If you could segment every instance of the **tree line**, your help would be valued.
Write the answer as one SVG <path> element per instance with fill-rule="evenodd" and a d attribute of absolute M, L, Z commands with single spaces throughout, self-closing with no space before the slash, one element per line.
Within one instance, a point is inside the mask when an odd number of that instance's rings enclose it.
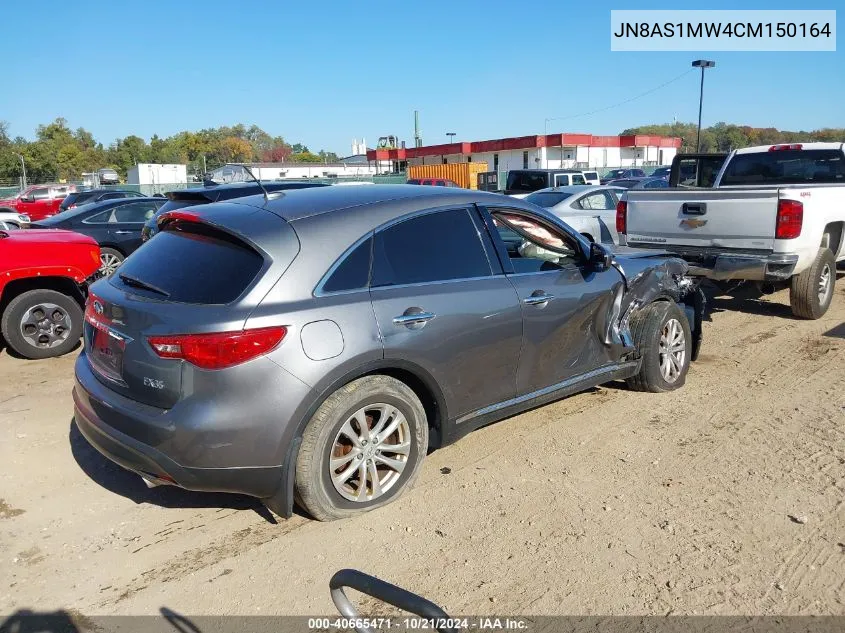
<path fill-rule="evenodd" d="M 721 122 L 701 130 L 701 152 L 726 152 L 745 147 L 752 146 L 817 141 L 822 142 L 845 142 L 845 128 L 825 128 L 812 131 L 784 131 L 773 128 L 758 128 Z M 647 125 L 624 130 L 621 134 L 649 134 L 682 138 L 681 153 L 696 152 L 697 124 L 676 122 L 669 124 Z"/>
<path fill-rule="evenodd" d="M 9 138 L 7 123 L 0 121 L 0 181 L 18 180 L 22 173 L 20 155 L 24 158 L 27 180 L 31 182 L 45 182 L 53 180 L 80 180 L 85 173 L 108 167 L 114 168 L 124 180 L 128 169 L 137 163 L 168 163 L 187 164 L 189 173 L 200 174 L 230 162 L 289 162 L 320 163 L 338 161 L 336 153 L 322 150 L 315 153 L 301 143 L 288 144 L 282 136 L 272 136 L 257 126 L 240 124 L 206 129 L 197 132 L 185 131 L 164 138 L 154 135 L 148 142 L 139 136 L 131 135 L 121 138 L 106 146 L 96 140 L 90 132 L 83 128 L 71 129 L 65 119 L 58 118 L 49 124 L 38 126 L 34 140 L 30 141 L 22 137 Z"/>

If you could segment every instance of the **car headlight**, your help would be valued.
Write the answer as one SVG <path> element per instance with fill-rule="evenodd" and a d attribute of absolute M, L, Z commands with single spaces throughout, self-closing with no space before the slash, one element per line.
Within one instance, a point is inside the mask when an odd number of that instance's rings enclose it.
<path fill-rule="evenodd" d="M 30 216 L 29 216 L 25 214 L 19 214 L 18 217 L 19 221 L 22 222 L 28 223 L 31 221 Z"/>

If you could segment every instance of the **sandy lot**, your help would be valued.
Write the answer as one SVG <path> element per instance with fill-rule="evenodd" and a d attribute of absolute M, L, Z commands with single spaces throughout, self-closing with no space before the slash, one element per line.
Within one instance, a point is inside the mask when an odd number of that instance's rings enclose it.
<path fill-rule="evenodd" d="M 814 322 L 792 320 L 785 291 L 759 301 L 714 299 L 703 352 L 682 391 L 661 395 L 630 393 L 620 385 L 606 386 L 495 424 L 427 457 L 418 486 L 395 504 L 353 520 L 322 524 L 300 516 L 276 522 L 251 498 L 191 493 L 169 488 L 148 490 L 138 478 L 109 463 L 90 448 L 72 423 L 71 391 L 73 356 L 36 363 L 0 356 L 0 611 L 69 609 L 84 614 L 157 614 L 163 606 L 184 614 L 334 614 L 326 584 L 334 571 L 344 567 L 359 568 L 429 597 L 454 614 L 845 614 L 845 281 L 841 273 L 833 306 L 824 318 Z"/>

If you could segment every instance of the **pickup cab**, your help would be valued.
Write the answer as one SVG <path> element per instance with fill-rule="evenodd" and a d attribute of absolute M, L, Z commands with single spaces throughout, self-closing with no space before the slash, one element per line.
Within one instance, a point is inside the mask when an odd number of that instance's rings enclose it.
<path fill-rule="evenodd" d="M 28 216 L 31 220 L 35 221 L 49 217 L 59 212 L 59 207 L 66 196 L 76 190 L 75 185 L 59 184 L 46 184 L 42 185 L 31 185 L 12 198 L 0 199 L 0 212 L 13 212 Z"/>
<path fill-rule="evenodd" d="M 789 286 L 792 312 L 800 318 L 816 319 L 825 314 L 833 297 L 837 261 L 845 261 L 845 146 L 841 143 L 804 143 L 743 148 L 731 153 L 719 170 L 711 189 L 673 188 L 627 192 L 617 206 L 616 222 L 621 241 L 629 246 L 664 250 L 678 255 L 690 264 L 690 274 L 721 282 L 755 282 L 765 291 Z"/>

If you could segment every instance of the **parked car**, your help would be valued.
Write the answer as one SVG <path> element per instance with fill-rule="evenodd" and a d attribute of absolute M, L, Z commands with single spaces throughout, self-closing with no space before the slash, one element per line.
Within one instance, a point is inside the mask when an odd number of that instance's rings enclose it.
<path fill-rule="evenodd" d="M 90 237 L 67 231 L 27 231 L 0 232 L 0 304 L 2 311 L 0 318 L 0 329 L 7 345 L 19 355 L 31 359 L 40 359 L 65 354 L 75 346 L 82 334 L 83 308 L 88 285 L 96 277 L 100 262 L 98 245 Z"/>
<path fill-rule="evenodd" d="M 78 191 L 69 193 L 62 201 L 58 209 L 58 213 L 86 204 L 90 204 L 106 200 L 124 198 L 137 197 L 146 197 L 139 192 L 108 189 L 89 189 L 91 190 Z"/>
<path fill-rule="evenodd" d="M 697 153 L 693 154 L 679 154 L 674 157 L 670 170 L 669 183 L 670 187 L 682 187 L 709 188 L 714 186 L 716 178 L 728 155 L 727 153 Z"/>
<path fill-rule="evenodd" d="M 671 171 L 671 167 L 657 167 L 650 175 L 650 177 L 668 179 L 670 175 Z"/>
<path fill-rule="evenodd" d="M 9 230 L 25 229 L 30 227 L 31 219 L 27 214 L 20 213 L 12 210 L 13 211 L 0 211 L 0 223 L 3 223 L 4 230 L 11 229 Z"/>
<path fill-rule="evenodd" d="M 109 168 L 100 168 L 97 172 L 99 183 L 104 185 L 111 184 L 119 184 L 119 177 L 115 169 Z"/>
<path fill-rule="evenodd" d="M 154 484 L 174 484 L 188 489 L 241 492 L 261 498 L 272 511 L 290 517 L 294 495 L 313 516 L 324 521 L 349 516 L 387 504 L 415 481 L 428 448 L 448 444 L 477 427 L 610 380 L 625 379 L 633 389 L 659 392 L 680 388 L 699 346 L 702 305 L 680 259 L 633 251 L 614 255 L 601 244 L 591 244 L 555 216 L 532 204 L 492 193 L 450 188 L 383 185 L 291 191 L 276 199 L 258 196 L 166 212 L 159 217 L 161 232 L 125 261 L 118 273 L 93 285 L 86 310 L 85 345 L 75 367 L 75 418 L 80 430 L 102 454 Z"/>
<path fill-rule="evenodd" d="M 130 197 L 107 200 L 90 204 L 86 204 L 32 224 L 32 228 L 57 228 L 70 230 L 92 237 L 100 246 L 101 272 L 105 275 L 111 275 L 127 257 L 142 244 L 141 232 L 145 222 L 154 216 L 157 210 L 166 202 L 166 198 L 154 197 Z"/>
<path fill-rule="evenodd" d="M 168 192 L 165 203 L 154 216 L 147 220 L 142 230 L 142 241 L 147 241 L 158 232 L 157 217 L 163 213 L 190 206 L 207 204 L 262 193 L 261 187 L 256 182 L 238 182 L 225 184 L 207 184 L 201 187 Z M 271 193 L 291 190 L 331 186 L 323 183 L 303 182 L 269 182 L 262 182 L 264 189 Z"/>
<path fill-rule="evenodd" d="M 596 186 L 600 185 L 600 177 L 598 171 L 593 171 L 587 170 L 582 172 L 587 184 Z"/>
<path fill-rule="evenodd" d="M 789 286 L 792 313 L 799 318 L 817 319 L 825 314 L 833 298 L 837 261 L 845 261 L 845 143 L 814 143 L 750 147 L 734 151 L 727 158 L 710 189 L 669 189 L 662 191 L 629 191 L 617 210 L 617 223 L 628 244 L 671 251 L 689 261 L 693 274 L 719 282 L 751 281 L 765 291 Z"/>
<path fill-rule="evenodd" d="M 76 190 L 75 185 L 60 184 L 31 185 L 12 198 L 0 199 L 0 212 L 16 212 L 27 216 L 34 220 L 39 220 L 56 214 L 63 199 L 71 192 Z"/>
<path fill-rule="evenodd" d="M 642 177 L 640 178 L 632 178 L 613 180 L 609 181 L 606 185 L 629 189 L 658 189 L 669 188 L 669 180 L 662 178 Z"/>
<path fill-rule="evenodd" d="M 636 168 L 629 168 L 627 169 L 615 169 L 608 171 L 600 181 L 602 185 L 607 184 L 613 180 L 633 178 L 639 178 L 647 176 L 642 169 Z"/>
<path fill-rule="evenodd" d="M 591 242 L 618 243 L 618 235 L 615 228 L 615 220 L 617 203 L 625 189 L 619 187 L 603 186 L 571 186 L 545 189 L 533 193 L 526 197 L 524 201 L 540 206 L 561 219 Z"/>
<path fill-rule="evenodd" d="M 582 172 L 568 169 L 523 169 L 521 170 L 509 170 L 504 193 L 517 199 L 523 198 L 535 191 L 551 187 L 579 185 L 586 185 L 587 181 Z"/>
<path fill-rule="evenodd" d="M 441 186 L 444 187 L 460 187 L 458 184 L 451 180 L 434 178 L 423 178 L 419 179 L 409 179 L 406 184 L 413 185 Z"/>

